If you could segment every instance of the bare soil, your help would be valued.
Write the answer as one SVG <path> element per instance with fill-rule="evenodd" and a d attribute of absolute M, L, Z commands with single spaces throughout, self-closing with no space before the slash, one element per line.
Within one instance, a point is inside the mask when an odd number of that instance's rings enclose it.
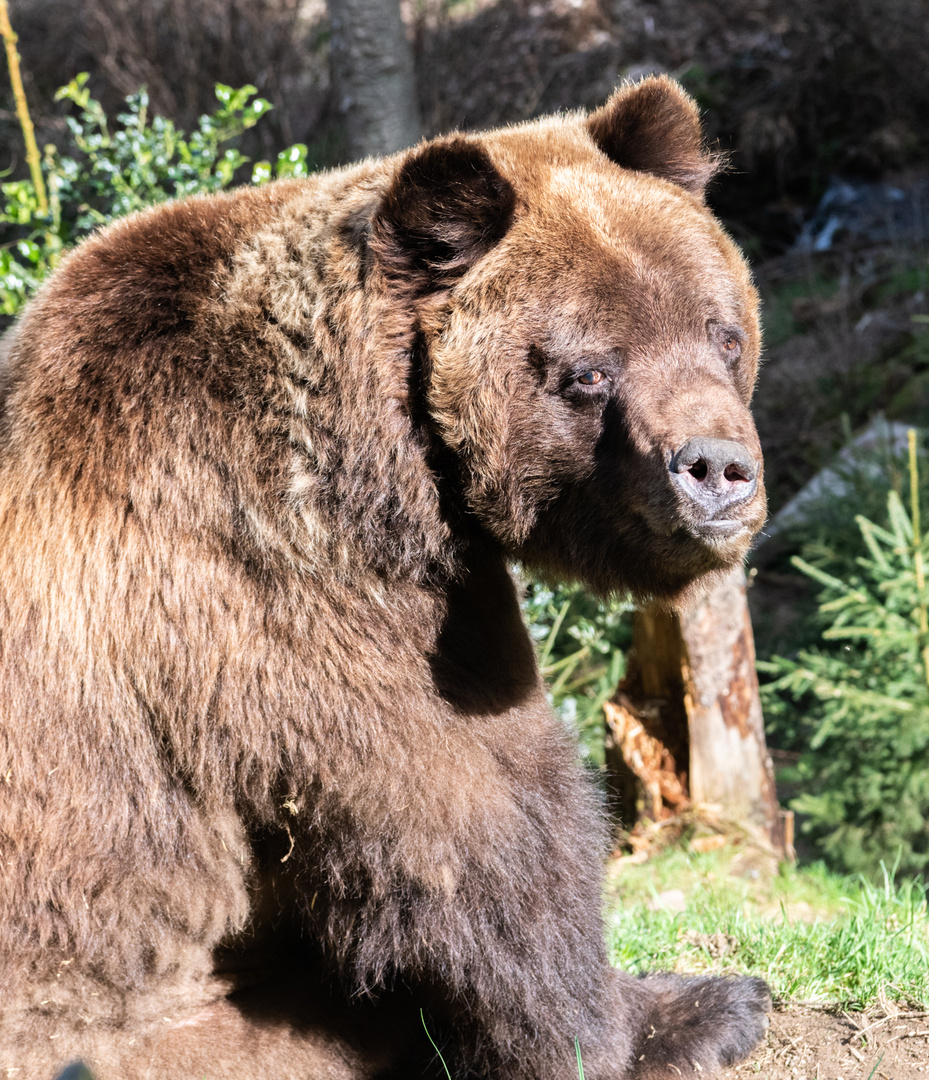
<path fill-rule="evenodd" d="M 929 1012 L 906 1011 L 888 1004 L 886 1008 L 851 1014 L 795 1005 L 775 1009 L 765 1041 L 747 1061 L 725 1073 L 725 1080 L 745 1080 L 749 1077 L 760 1077 L 766 1080 L 925 1080 L 929 1075 Z"/>

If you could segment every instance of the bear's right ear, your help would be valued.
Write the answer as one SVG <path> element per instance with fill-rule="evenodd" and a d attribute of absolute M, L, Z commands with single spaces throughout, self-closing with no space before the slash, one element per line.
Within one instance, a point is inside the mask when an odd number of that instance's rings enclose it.
<path fill-rule="evenodd" d="M 419 297 L 449 288 L 473 263 L 501 240 L 511 224 L 517 200 L 512 186 L 496 169 L 484 148 L 460 136 L 446 140 L 430 143 L 412 154 L 401 166 L 372 221 L 371 246 L 388 277 Z"/>
<path fill-rule="evenodd" d="M 650 76 L 637 83 L 620 87 L 605 105 L 590 116 L 587 122 L 588 131 L 599 149 L 618 165 L 631 170 L 648 173 L 676 184 L 701 198 L 707 183 L 725 164 L 724 156 L 706 151 L 700 117 L 695 102 L 677 83 L 666 76 Z"/>

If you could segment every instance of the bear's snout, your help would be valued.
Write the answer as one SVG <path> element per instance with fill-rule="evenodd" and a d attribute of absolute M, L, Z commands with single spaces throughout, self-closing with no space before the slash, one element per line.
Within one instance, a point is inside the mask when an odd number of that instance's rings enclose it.
<path fill-rule="evenodd" d="M 708 530 L 714 535 L 724 536 L 745 526 L 737 510 L 755 496 L 759 485 L 760 461 L 745 445 L 738 441 L 708 437 L 696 437 L 687 441 L 672 457 L 669 463 L 669 469 L 675 488 L 690 506 L 699 512 L 701 530 Z"/>

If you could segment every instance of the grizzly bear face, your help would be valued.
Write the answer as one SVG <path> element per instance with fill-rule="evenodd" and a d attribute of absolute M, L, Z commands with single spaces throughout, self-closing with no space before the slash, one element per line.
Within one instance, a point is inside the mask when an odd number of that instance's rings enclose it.
<path fill-rule="evenodd" d="M 758 301 L 743 259 L 702 201 L 703 186 L 718 164 L 705 150 L 694 106 L 670 81 L 658 79 L 622 90 L 584 125 L 514 128 L 472 141 L 462 136 L 429 145 L 405 163 L 374 224 L 374 245 L 384 264 L 409 292 L 421 338 L 427 408 L 443 443 L 453 452 L 459 489 L 468 509 L 512 554 L 546 575 L 579 579 L 600 593 L 630 588 L 639 596 L 675 597 L 697 578 L 741 561 L 766 515 L 760 446 L 748 408 L 759 359 Z M 540 134 L 550 143 L 539 155 Z"/>

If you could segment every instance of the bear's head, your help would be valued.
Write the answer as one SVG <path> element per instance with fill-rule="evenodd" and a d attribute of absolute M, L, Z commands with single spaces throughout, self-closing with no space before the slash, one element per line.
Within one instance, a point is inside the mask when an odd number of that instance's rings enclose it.
<path fill-rule="evenodd" d="M 468 510 L 512 555 L 548 576 L 579 579 L 601 594 L 630 589 L 641 597 L 677 598 L 694 580 L 740 562 L 765 517 L 761 451 L 749 408 L 759 357 L 758 301 L 743 257 L 703 203 L 704 186 L 720 165 L 706 150 L 696 106 L 673 81 L 660 77 L 620 88 L 603 108 L 589 116 L 557 117 L 481 136 L 455 136 L 427 144 L 404 157 L 372 225 L 372 246 L 390 283 L 406 297 L 419 332 L 424 391 L 430 422 L 455 463 L 452 482 Z"/>

